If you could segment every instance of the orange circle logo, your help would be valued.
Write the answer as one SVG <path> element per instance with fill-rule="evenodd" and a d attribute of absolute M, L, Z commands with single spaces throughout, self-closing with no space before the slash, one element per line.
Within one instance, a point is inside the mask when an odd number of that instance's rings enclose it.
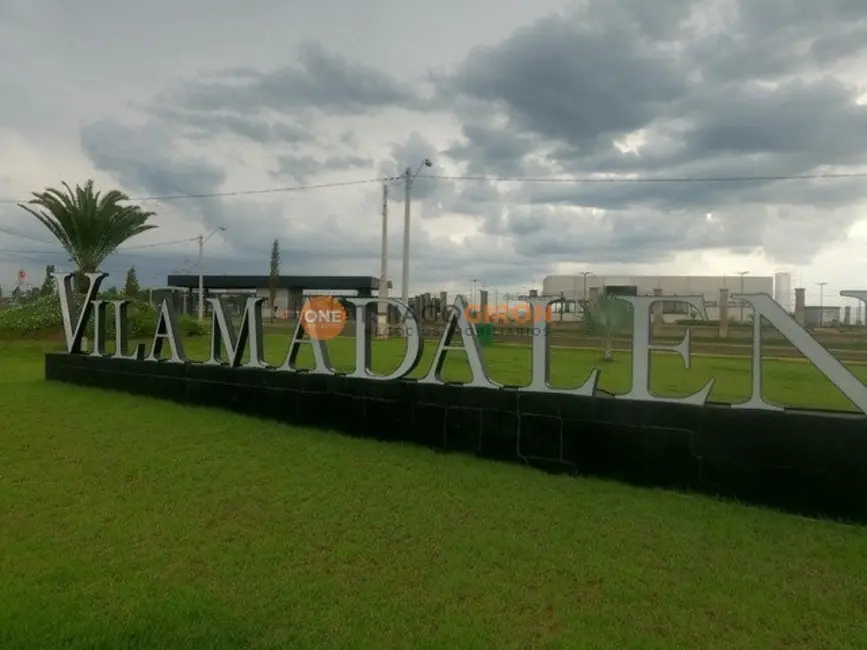
<path fill-rule="evenodd" d="M 338 299 L 329 296 L 311 296 L 305 303 L 300 313 L 301 322 L 304 329 L 312 339 L 327 341 L 340 335 L 346 327 L 348 316 L 345 309 Z"/>

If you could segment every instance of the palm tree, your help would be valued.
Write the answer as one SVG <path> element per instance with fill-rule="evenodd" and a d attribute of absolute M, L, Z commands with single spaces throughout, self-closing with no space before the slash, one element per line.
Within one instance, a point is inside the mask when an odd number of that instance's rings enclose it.
<path fill-rule="evenodd" d="M 47 228 L 69 254 L 72 262 L 76 263 L 78 276 L 76 286 L 81 293 L 86 293 L 87 287 L 82 274 L 97 272 L 105 259 L 130 238 L 158 226 L 145 223 L 156 213 L 144 211 L 137 205 L 121 205 L 130 198 L 120 191 L 112 190 L 104 194 L 94 191 L 94 183 L 89 179 L 83 187 L 77 184 L 74 190 L 65 182 L 61 183 L 66 191 L 48 187 L 44 192 L 32 193 L 33 199 L 26 204 L 17 204 L 36 218 Z M 33 209 L 27 205 L 38 206 Z"/>
<path fill-rule="evenodd" d="M 615 296 L 603 293 L 594 301 L 584 305 L 584 322 L 589 334 L 600 336 L 603 340 L 603 361 L 613 361 L 613 343 L 618 331 L 631 321 L 630 310 L 631 305 L 626 301 L 619 299 Z"/>

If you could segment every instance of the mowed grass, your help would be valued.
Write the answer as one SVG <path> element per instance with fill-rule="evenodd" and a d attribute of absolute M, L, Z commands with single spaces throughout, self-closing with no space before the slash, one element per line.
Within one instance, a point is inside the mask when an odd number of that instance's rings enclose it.
<path fill-rule="evenodd" d="M 749 396 L 752 385 L 750 359 L 742 357 L 710 356 L 694 355 L 688 370 L 679 356 L 669 353 L 653 352 L 651 364 L 651 388 L 656 395 L 673 397 L 689 395 L 699 390 L 711 379 L 716 380 L 709 400 L 732 403 L 744 402 Z M 824 409 L 854 410 L 854 406 L 814 365 L 803 358 L 788 359 L 767 359 L 763 361 L 764 395 L 767 400 L 781 405 Z M 575 388 L 587 381 L 593 368 L 601 368 L 599 387 L 615 393 L 627 393 L 632 385 L 631 352 L 617 351 L 613 362 L 603 362 L 599 351 L 583 349 L 551 348 L 551 376 L 554 387 Z M 530 382 L 531 352 L 528 345 L 497 345 L 483 350 L 485 364 L 492 379 L 504 385 L 526 385 Z M 372 369 L 382 375 L 395 370 L 402 361 L 406 346 L 400 338 L 373 343 Z M 341 337 L 327 343 L 332 363 L 338 371 L 346 372 L 354 369 L 355 339 Z M 285 361 L 291 334 L 266 334 L 264 346 L 267 362 L 278 367 Z M 463 382 L 470 378 L 469 367 L 463 352 L 449 352 L 443 373 L 445 380 Z M 187 340 L 184 347 L 192 360 L 205 360 L 209 354 L 208 337 Z M 429 371 L 437 345 L 428 340 L 420 366 L 411 376 L 420 377 Z M 301 368 L 312 368 L 312 358 L 308 345 L 303 345 L 298 364 Z M 854 363 L 846 366 L 863 382 L 867 381 L 867 365 Z"/>
<path fill-rule="evenodd" d="M 228 413 L 43 381 L 42 345 L 2 345 L 0 360 L 0 648 L 482 648 L 867 648 L 867 529 L 805 519 L 702 497 L 629 487 L 605 481 L 553 476 L 521 467 L 269 423 Z M 555 376 L 576 385 L 593 358 L 556 351 Z M 492 349 L 487 356 L 495 378 L 519 380 L 515 351 Z M 713 374 L 731 361 L 731 391 L 741 379 L 743 361 L 713 360 Z M 609 387 L 622 386 L 625 360 L 606 365 Z M 685 391 L 703 378 L 679 370 L 672 388 Z M 812 381 L 807 373 L 776 394 L 778 400 Z M 188 342 L 191 356 L 203 356 L 206 341 Z M 805 371 L 788 363 L 768 372 Z M 286 351 L 269 339 L 275 361 Z M 333 354 L 338 366 L 349 358 L 347 351 Z M 387 346 L 376 346 L 388 366 Z"/>

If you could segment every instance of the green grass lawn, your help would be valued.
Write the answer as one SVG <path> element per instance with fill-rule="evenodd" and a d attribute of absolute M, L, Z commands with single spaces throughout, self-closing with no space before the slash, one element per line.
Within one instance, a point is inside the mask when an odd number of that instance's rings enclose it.
<path fill-rule="evenodd" d="M 553 476 L 521 467 L 269 423 L 229 413 L 42 381 L 42 345 L 2 345 L 0 360 L 0 648 L 67 649 L 188 648 L 660 648 L 867 648 L 867 529 L 801 518 L 701 497 L 629 487 L 605 481 Z M 713 370 L 721 384 L 719 396 L 744 394 L 747 374 L 742 360 L 711 360 L 687 373 L 663 357 L 659 362 L 664 387 L 686 390 Z M 824 390 L 803 364 L 768 364 L 768 374 L 781 384 L 768 394 L 778 399 Z M 554 365 L 559 382 L 578 383 L 595 356 L 559 350 Z M 512 350 L 494 349 L 488 354 L 493 376 L 515 384 L 526 375 Z M 622 387 L 628 376 L 627 356 L 606 367 L 608 387 Z M 382 365 L 391 365 L 399 351 L 378 345 Z M 207 341 L 190 343 L 190 353 L 201 358 Z M 344 366 L 349 348 L 333 355 Z M 275 361 L 284 352 L 269 339 Z"/>
<path fill-rule="evenodd" d="M 741 402 L 748 398 L 751 386 L 750 360 L 739 357 L 693 356 L 691 367 L 688 371 L 679 357 L 666 353 L 654 353 L 651 365 L 651 387 L 657 394 L 665 396 L 683 396 L 699 390 L 712 376 L 717 381 L 709 399 L 724 402 Z M 766 360 L 763 365 L 766 399 L 783 405 L 829 409 L 854 409 L 852 403 L 835 388 L 815 367 L 804 359 Z M 551 372 L 553 385 L 560 387 L 577 387 L 585 382 L 592 368 L 602 368 L 601 387 L 615 393 L 626 393 L 631 385 L 631 356 L 628 351 L 616 352 L 614 362 L 602 362 L 600 353 L 594 350 L 559 348 L 552 350 Z M 528 345 L 500 345 L 485 349 L 485 361 L 492 378 L 505 385 L 522 385 L 530 382 L 530 349 Z M 401 339 L 374 342 L 373 369 L 384 374 L 398 367 L 406 345 Z M 338 370 L 349 371 L 354 367 L 354 339 L 341 338 L 328 342 L 332 361 Z M 266 334 L 265 350 L 269 364 L 280 365 L 284 361 L 291 334 Z M 469 377 L 469 369 L 461 353 L 451 354 L 443 373 L 446 379 L 465 382 Z M 188 356 L 195 360 L 202 360 L 208 357 L 208 337 L 187 340 L 185 345 Z M 412 376 L 420 376 L 429 370 L 436 347 L 435 342 L 427 342 L 421 366 Z M 867 381 L 867 364 L 849 364 L 851 371 L 863 381 Z M 298 365 L 312 368 L 312 357 L 305 346 Z"/>

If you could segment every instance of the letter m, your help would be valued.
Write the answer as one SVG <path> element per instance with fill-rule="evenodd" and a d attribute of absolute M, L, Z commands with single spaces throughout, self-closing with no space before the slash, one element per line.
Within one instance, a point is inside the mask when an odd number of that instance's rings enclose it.
<path fill-rule="evenodd" d="M 250 355 L 245 367 L 260 368 L 268 367 L 264 357 L 262 307 L 265 297 L 251 297 L 247 299 L 241 321 L 240 329 L 236 330 L 232 317 L 232 309 L 220 298 L 207 298 L 212 308 L 212 321 L 210 357 L 206 363 L 210 365 L 223 365 L 222 354 L 224 347 L 228 357 L 227 362 L 230 367 L 236 368 L 240 366 L 246 348 L 249 341 Z"/>

